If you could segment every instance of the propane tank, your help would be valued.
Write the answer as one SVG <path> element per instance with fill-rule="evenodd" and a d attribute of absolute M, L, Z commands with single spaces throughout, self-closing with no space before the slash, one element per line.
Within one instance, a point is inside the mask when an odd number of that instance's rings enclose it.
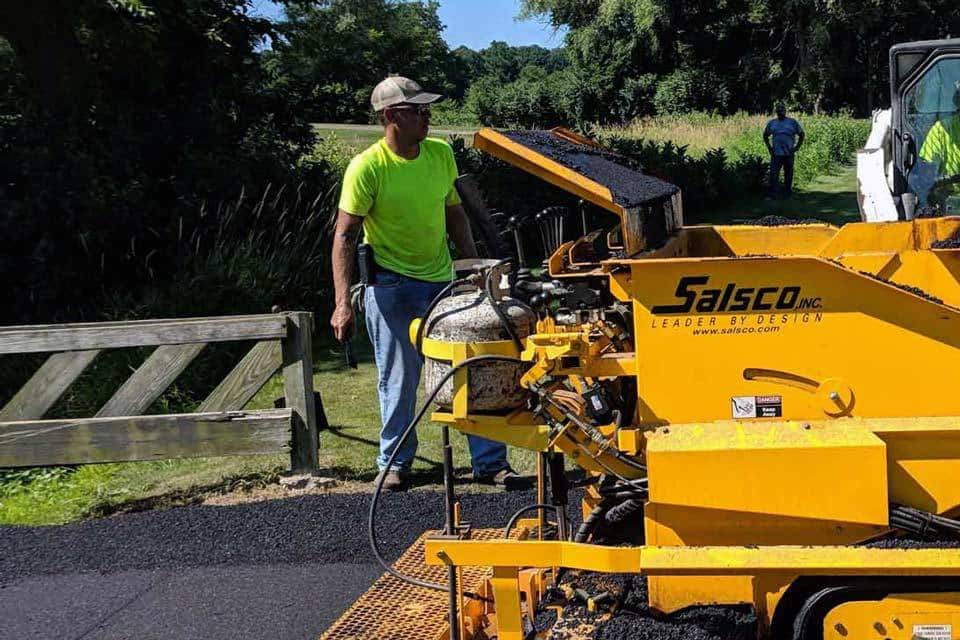
<path fill-rule="evenodd" d="M 487 297 L 481 290 L 451 296 L 440 301 L 425 321 L 424 336 L 441 342 L 460 343 L 472 343 L 509 340 L 509 336 Z M 468 367 L 468 412 L 485 412 L 502 411 L 522 407 L 526 392 L 520 385 L 520 378 L 529 366 L 522 363 L 498 362 L 477 363 Z M 537 316 L 530 308 L 515 299 L 505 296 L 497 303 L 519 337 L 523 339 L 534 331 Z M 425 364 L 424 384 L 427 390 L 432 390 L 452 367 L 449 363 L 427 357 Z M 451 377 L 437 394 L 435 401 L 439 406 L 448 409 L 452 406 L 453 382 Z"/>

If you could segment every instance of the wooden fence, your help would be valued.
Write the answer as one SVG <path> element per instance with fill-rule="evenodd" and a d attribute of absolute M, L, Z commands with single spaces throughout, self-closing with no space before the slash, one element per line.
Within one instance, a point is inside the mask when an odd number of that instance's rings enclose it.
<path fill-rule="evenodd" d="M 289 452 L 293 472 L 316 471 L 318 452 L 317 418 L 312 381 L 312 313 L 288 312 L 276 314 L 55 325 L 0 327 L 0 355 L 54 352 L 0 411 L 0 467 L 17 467 Z M 144 346 L 157 347 L 91 419 L 41 419 L 103 349 Z M 142 415 L 209 343 L 251 340 L 258 341 L 192 414 Z M 284 378 L 285 409 L 243 410 L 247 402 L 281 368 Z"/>

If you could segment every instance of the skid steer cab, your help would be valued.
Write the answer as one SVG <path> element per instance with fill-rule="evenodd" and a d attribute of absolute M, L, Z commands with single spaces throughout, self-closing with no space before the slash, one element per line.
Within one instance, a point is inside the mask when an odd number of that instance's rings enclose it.
<path fill-rule="evenodd" d="M 899 43 L 890 49 L 891 109 L 874 112 L 872 130 L 864 149 L 858 152 L 857 167 L 860 212 L 864 222 L 910 220 L 916 217 L 960 215 L 960 39 Z"/>

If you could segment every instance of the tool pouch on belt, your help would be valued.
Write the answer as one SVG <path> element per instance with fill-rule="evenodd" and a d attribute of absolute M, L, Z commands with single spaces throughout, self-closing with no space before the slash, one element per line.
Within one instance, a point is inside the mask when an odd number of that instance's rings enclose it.
<path fill-rule="evenodd" d="M 373 249 L 369 244 L 361 243 L 358 247 L 357 254 L 359 277 L 359 282 L 351 287 L 350 291 L 351 295 L 351 303 L 357 313 L 364 313 L 364 298 L 365 288 L 370 285 L 374 284 L 375 279 L 376 267 L 374 260 Z"/>
<path fill-rule="evenodd" d="M 371 245 L 363 243 L 358 246 L 357 252 L 358 266 L 361 285 L 366 286 L 375 284 L 376 276 L 376 264 L 374 260 L 374 253 Z"/>

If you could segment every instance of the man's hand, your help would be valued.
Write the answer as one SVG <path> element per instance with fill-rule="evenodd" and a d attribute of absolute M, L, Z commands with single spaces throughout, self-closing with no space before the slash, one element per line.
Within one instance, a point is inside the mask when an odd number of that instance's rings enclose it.
<path fill-rule="evenodd" d="M 352 336 L 354 317 L 350 296 L 350 287 L 352 280 L 357 241 L 362 227 L 362 217 L 352 215 L 345 211 L 339 209 L 336 225 L 332 250 L 332 263 L 335 294 L 335 309 L 330 322 L 337 340 L 343 342 Z"/>
<path fill-rule="evenodd" d="M 344 304 L 338 304 L 331 317 L 330 324 L 333 329 L 335 337 L 339 342 L 345 342 L 351 338 L 353 334 L 354 314 L 352 306 L 348 303 Z"/>
<path fill-rule="evenodd" d="M 801 130 L 797 136 L 797 141 L 793 149 L 792 153 L 795 154 L 798 152 L 803 145 L 805 140 L 805 133 Z"/>

